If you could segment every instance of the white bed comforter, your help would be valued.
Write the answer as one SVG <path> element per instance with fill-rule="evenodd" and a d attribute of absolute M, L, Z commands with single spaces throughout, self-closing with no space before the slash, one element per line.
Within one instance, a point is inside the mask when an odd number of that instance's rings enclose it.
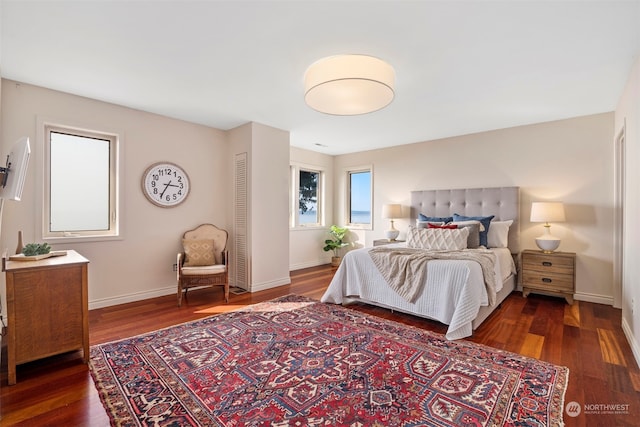
<path fill-rule="evenodd" d="M 412 304 L 392 290 L 376 267 L 368 253 L 370 247 L 349 251 L 344 257 L 341 264 L 321 300 L 323 302 L 341 304 L 349 302 L 350 298 L 356 298 L 362 301 L 430 318 L 449 325 L 445 338 L 452 340 L 466 337 L 472 335 L 472 322 L 476 317 L 481 306 L 488 306 L 488 297 L 481 268 L 477 262 L 466 260 L 432 260 L 428 262 L 427 274 L 422 293 Z M 496 292 L 500 291 L 503 281 L 516 269 L 508 249 L 498 249 L 496 253 Z"/>

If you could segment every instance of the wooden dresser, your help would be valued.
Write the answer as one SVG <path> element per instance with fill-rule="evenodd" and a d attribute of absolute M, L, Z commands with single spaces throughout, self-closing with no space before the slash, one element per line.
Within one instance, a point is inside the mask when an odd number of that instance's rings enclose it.
<path fill-rule="evenodd" d="M 526 250 L 522 252 L 522 280 L 523 296 L 526 297 L 531 292 L 564 297 L 569 304 L 573 304 L 573 296 L 575 292 L 575 268 L 576 254 L 569 252 L 562 252 L 544 253 L 540 251 L 532 250 Z"/>
<path fill-rule="evenodd" d="M 16 365 L 58 354 L 80 349 L 83 353 L 85 364 L 89 359 L 88 311 L 88 260 L 73 250 L 69 250 L 65 256 L 53 257 L 36 261 L 7 261 L 5 266 L 8 322 L 7 340 L 8 385 L 16 384 Z"/>

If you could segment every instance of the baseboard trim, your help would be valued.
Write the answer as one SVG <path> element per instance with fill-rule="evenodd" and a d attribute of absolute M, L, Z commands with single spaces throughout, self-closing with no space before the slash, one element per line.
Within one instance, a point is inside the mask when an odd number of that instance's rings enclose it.
<path fill-rule="evenodd" d="M 290 265 L 290 271 L 300 270 L 301 269 L 319 266 L 329 264 L 331 261 L 330 257 L 326 259 L 323 259 L 298 263 Z"/>
<path fill-rule="evenodd" d="M 175 286 L 167 286 L 169 287 L 160 288 L 148 291 L 140 292 L 113 297 L 93 300 L 88 303 L 90 310 L 138 301 L 168 295 L 175 294 L 177 290 Z M 581 293 L 577 293 L 573 296 L 575 300 L 583 301 L 602 304 L 613 306 L 613 297 L 595 294 Z M 291 278 L 289 276 L 266 282 L 251 285 L 251 292 L 255 292 L 289 284 L 291 283 Z M 326 264 L 326 262 L 319 261 L 319 262 L 302 263 L 290 266 L 292 271 L 294 270 L 312 267 Z"/>
<path fill-rule="evenodd" d="M 250 292 L 255 292 L 273 288 L 280 286 L 291 284 L 291 280 L 290 276 L 281 278 L 266 282 L 261 283 L 257 283 L 251 284 L 250 288 L 251 288 Z"/>
<path fill-rule="evenodd" d="M 637 364 L 640 365 L 640 345 L 636 340 L 630 327 L 625 318 L 623 316 L 622 323 L 622 328 L 626 338 L 630 346 L 635 359 Z"/>
<path fill-rule="evenodd" d="M 614 301 L 612 296 L 608 296 L 596 294 L 582 293 L 577 293 L 573 295 L 575 300 L 595 303 L 608 305 L 613 306 Z"/>
<path fill-rule="evenodd" d="M 98 299 L 89 301 L 88 306 L 89 310 L 107 307 L 122 304 L 148 299 L 174 294 L 177 292 L 177 287 L 174 285 L 148 291 L 138 292 L 114 297 Z"/>
<path fill-rule="evenodd" d="M 88 302 L 89 310 L 97 309 L 117 305 L 169 295 L 175 295 L 177 291 L 176 286 L 169 286 L 163 288 L 123 295 L 108 298 L 96 299 Z M 252 283 L 250 292 L 254 292 L 268 289 L 284 285 L 290 284 L 291 280 L 289 276 L 263 283 L 253 284 Z"/>

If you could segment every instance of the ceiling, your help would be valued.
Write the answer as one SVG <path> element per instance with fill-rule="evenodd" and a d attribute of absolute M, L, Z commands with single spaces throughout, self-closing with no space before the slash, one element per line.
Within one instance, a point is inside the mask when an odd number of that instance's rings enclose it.
<path fill-rule="evenodd" d="M 251 121 L 290 131 L 291 145 L 329 154 L 341 154 L 591 114 L 613 111 L 640 49 L 640 1 L 328 1 L 45 1 L 1 0 L 0 72 L 3 77 L 226 130 Z M 396 69 L 396 97 L 387 108 L 367 115 L 342 117 L 318 113 L 304 104 L 303 76 L 307 67 L 319 58 L 344 53 L 368 54 L 386 60 Z"/>

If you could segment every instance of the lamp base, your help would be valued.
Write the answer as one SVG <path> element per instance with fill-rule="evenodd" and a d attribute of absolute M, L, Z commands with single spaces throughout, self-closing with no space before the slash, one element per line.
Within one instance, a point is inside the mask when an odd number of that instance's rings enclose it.
<path fill-rule="evenodd" d="M 386 237 L 388 241 L 395 241 L 399 234 L 399 230 L 395 229 L 391 229 L 393 230 L 387 230 L 385 233 Z"/>
<path fill-rule="evenodd" d="M 541 249 L 543 253 L 551 253 L 555 251 L 559 246 L 561 241 L 557 238 L 548 235 L 544 235 L 535 239 L 536 245 Z"/>
<path fill-rule="evenodd" d="M 390 229 L 385 232 L 386 239 L 390 242 L 395 241 L 399 234 L 399 230 L 398 230 L 394 227 L 394 223 L 393 219 L 391 219 L 390 224 L 391 225 Z"/>

